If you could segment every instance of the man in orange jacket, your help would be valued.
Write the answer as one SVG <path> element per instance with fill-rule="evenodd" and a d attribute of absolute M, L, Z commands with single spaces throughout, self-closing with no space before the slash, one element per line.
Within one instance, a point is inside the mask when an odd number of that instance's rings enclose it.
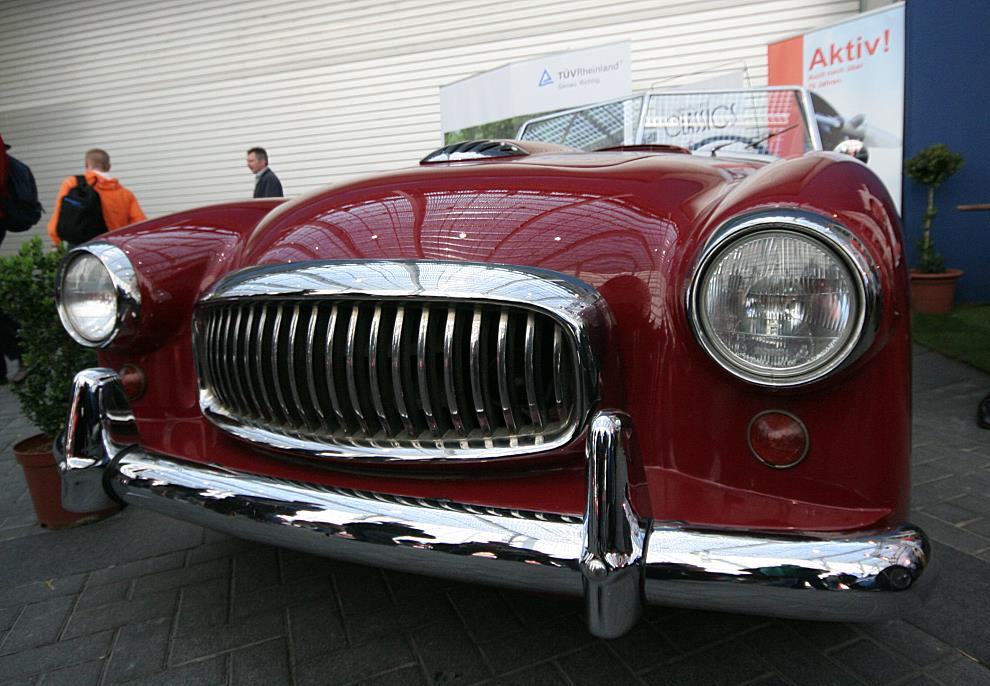
<path fill-rule="evenodd" d="M 111 168 L 109 154 L 104 150 L 95 148 L 86 152 L 84 160 L 85 168 L 84 176 L 88 184 L 94 187 L 99 195 L 102 212 L 107 228 L 111 231 L 145 219 L 145 215 L 141 209 L 133 193 L 122 185 L 118 180 L 109 174 Z M 62 200 L 77 183 L 75 176 L 71 176 L 63 181 L 48 225 L 49 236 L 56 246 L 61 242 L 57 234 L 57 227 Z"/>

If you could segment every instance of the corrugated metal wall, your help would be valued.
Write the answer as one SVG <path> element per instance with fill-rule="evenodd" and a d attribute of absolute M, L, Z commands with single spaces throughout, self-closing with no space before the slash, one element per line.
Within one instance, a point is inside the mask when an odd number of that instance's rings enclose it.
<path fill-rule="evenodd" d="M 52 204 L 61 178 L 81 170 L 83 152 L 101 146 L 111 153 L 114 173 L 135 192 L 149 217 L 200 204 L 251 196 L 253 180 L 243 161 L 247 147 L 266 146 L 288 195 L 297 195 L 352 176 L 410 165 L 439 144 L 439 86 L 518 59 L 631 39 L 634 88 L 643 89 L 672 78 L 728 66 L 746 66 L 753 86 L 766 83 L 766 43 L 856 14 L 860 0 L 632 0 L 603 3 L 598 0 L 573 0 L 541 5 L 524 0 L 435 2 L 415 0 L 393 2 L 296 0 L 276 4 L 266 0 L 94 0 L 85 4 L 72 0 L 3 0 L 0 4 L 0 131 L 19 157 L 33 166 L 46 207 Z M 9 235 L 0 252 L 11 253 L 29 234 Z"/>

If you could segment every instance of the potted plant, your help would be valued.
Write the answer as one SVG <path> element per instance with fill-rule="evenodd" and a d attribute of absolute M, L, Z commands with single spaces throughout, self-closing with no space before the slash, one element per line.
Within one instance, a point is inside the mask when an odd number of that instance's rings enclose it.
<path fill-rule="evenodd" d="M 943 255 L 936 250 L 931 230 L 937 211 L 934 202 L 934 191 L 962 167 L 964 162 L 962 155 L 951 151 L 945 144 L 934 144 L 922 150 L 905 162 L 905 172 L 915 182 L 927 188 L 927 206 L 923 216 L 922 233 L 919 243 L 920 259 L 919 266 L 911 271 L 911 286 L 912 304 L 915 311 L 929 313 L 945 313 L 951 311 L 954 300 L 955 283 L 964 273 L 958 269 L 946 269 Z"/>
<path fill-rule="evenodd" d="M 22 359 L 30 372 L 22 382 L 12 387 L 24 414 L 42 432 L 13 445 L 13 451 L 23 469 L 39 523 L 45 527 L 58 528 L 104 516 L 110 512 L 79 514 L 65 511 L 61 505 L 61 485 L 52 448 L 54 438 L 63 428 L 68 412 L 72 379 L 79 370 L 97 364 L 94 352 L 77 344 L 65 331 L 58 317 L 54 296 L 56 273 L 65 248 L 44 251 L 40 237 L 23 244 L 18 254 L 0 258 L 0 299 L 7 314 L 19 322 Z"/>

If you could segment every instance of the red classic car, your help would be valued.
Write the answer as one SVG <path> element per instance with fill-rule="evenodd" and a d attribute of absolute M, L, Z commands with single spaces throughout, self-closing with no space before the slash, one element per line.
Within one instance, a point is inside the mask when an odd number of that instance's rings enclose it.
<path fill-rule="evenodd" d="M 823 150 L 799 88 L 672 96 L 634 115 L 677 138 L 589 153 L 538 141 L 477 141 L 448 145 L 425 158 L 418 167 L 355 181 L 292 200 L 230 202 L 146 221 L 72 250 L 64 261 L 56 293 L 65 328 L 81 343 L 99 349 L 101 366 L 78 374 L 60 458 L 65 506 L 83 512 L 121 501 L 259 541 L 372 565 L 586 597 L 590 632 L 610 638 L 630 629 L 645 602 L 813 619 L 864 620 L 887 617 L 922 599 L 931 579 L 929 543 L 921 530 L 907 523 L 911 416 L 907 281 L 900 224 L 887 192 L 864 163 Z"/>

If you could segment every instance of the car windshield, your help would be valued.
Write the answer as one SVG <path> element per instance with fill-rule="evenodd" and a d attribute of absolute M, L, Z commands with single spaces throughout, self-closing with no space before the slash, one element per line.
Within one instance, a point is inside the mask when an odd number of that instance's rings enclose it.
<path fill-rule="evenodd" d="M 719 153 L 744 152 L 780 157 L 800 154 L 809 150 L 820 149 L 820 143 L 809 125 L 806 91 L 799 88 L 763 88 L 709 91 L 672 90 L 643 93 L 619 100 L 583 107 L 530 120 L 521 127 L 517 138 L 524 140 L 537 140 L 564 144 L 585 150 L 591 150 L 624 145 L 671 145 L 708 155 L 715 148 Z"/>

